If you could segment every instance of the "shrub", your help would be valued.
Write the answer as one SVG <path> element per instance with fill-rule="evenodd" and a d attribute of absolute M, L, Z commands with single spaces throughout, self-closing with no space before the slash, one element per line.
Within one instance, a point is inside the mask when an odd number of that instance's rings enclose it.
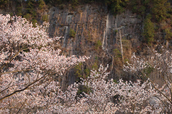
<path fill-rule="evenodd" d="M 166 34 L 165 39 L 168 40 L 172 37 L 172 33 L 171 33 L 169 28 L 168 28 L 164 30 L 166 31 L 165 32 Z"/>
<path fill-rule="evenodd" d="M 86 68 L 84 71 L 84 72 L 87 78 L 90 74 L 90 69 Z"/>
<path fill-rule="evenodd" d="M 31 14 L 28 13 L 24 15 L 24 18 L 28 19 L 26 20 L 31 20 L 32 18 Z"/>
<path fill-rule="evenodd" d="M 168 3 L 168 0 L 154 0 L 154 1 L 151 7 L 151 12 L 154 16 L 157 21 L 159 22 L 165 19 L 166 19 L 167 13 L 169 11 L 170 7 L 170 3 Z"/>
<path fill-rule="evenodd" d="M 144 30 L 143 35 L 145 39 L 146 43 L 150 45 L 154 40 L 154 24 L 151 20 L 151 17 L 152 16 L 148 15 L 145 20 L 144 25 Z"/>
<path fill-rule="evenodd" d="M 113 52 L 115 57 L 120 58 L 122 57 L 121 53 L 118 49 L 114 49 Z"/>
<path fill-rule="evenodd" d="M 92 64 L 92 69 L 98 70 L 96 69 L 98 69 L 98 65 L 97 62 L 94 62 L 93 66 Z"/>
<path fill-rule="evenodd" d="M 43 15 L 42 18 L 42 20 L 48 22 L 48 15 Z"/>
<path fill-rule="evenodd" d="M 80 78 L 82 77 L 82 63 L 79 63 L 79 64 L 75 66 L 75 72 L 76 70 L 75 75 Z"/>
<path fill-rule="evenodd" d="M 45 5 L 45 4 L 44 0 L 40 0 L 38 1 L 39 7 L 38 5 L 39 9 L 43 9 Z"/>
<path fill-rule="evenodd" d="M 69 37 L 74 38 L 75 38 L 75 36 L 76 32 L 72 29 L 70 29 L 69 36 Z"/>
<path fill-rule="evenodd" d="M 37 21 L 38 20 L 34 19 L 32 21 L 33 27 L 36 27 Z"/>
<path fill-rule="evenodd" d="M 96 50 L 100 48 L 101 48 L 102 44 L 101 40 L 98 40 L 95 45 Z"/>
<path fill-rule="evenodd" d="M 17 15 L 20 16 L 22 15 L 22 7 L 17 7 Z"/>
<path fill-rule="evenodd" d="M 84 95 L 84 93 L 86 93 L 88 94 L 93 91 L 91 91 L 91 87 L 85 86 L 85 85 L 81 85 L 78 87 L 77 95 Z M 85 92 L 83 93 L 83 92 Z"/>

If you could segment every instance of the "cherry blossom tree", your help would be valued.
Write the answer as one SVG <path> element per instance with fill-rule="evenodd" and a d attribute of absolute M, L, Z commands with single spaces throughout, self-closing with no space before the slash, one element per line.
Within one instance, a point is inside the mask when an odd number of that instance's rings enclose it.
<path fill-rule="evenodd" d="M 118 112 L 127 113 L 156 113 L 171 112 L 171 102 L 165 97 L 169 95 L 169 89 L 163 87 L 158 90 L 156 89 L 152 83 L 148 80 L 143 83 L 142 84 L 140 80 L 137 80 L 137 82 L 133 82 L 129 81 L 130 82 L 124 82 L 123 80 L 119 80 L 119 81 L 120 82 L 116 83 L 112 80 L 107 80 L 108 71 L 106 73 L 107 67 L 105 68 L 101 65 L 98 71 L 92 71 L 90 77 L 87 78 L 89 79 L 83 79 L 83 82 L 80 84 L 87 86 L 91 88 L 91 92 L 89 94 L 85 93 L 86 98 L 85 96 L 84 102 L 89 108 L 90 113 L 91 112 L 106 113 L 120 113 Z M 162 92 L 160 93 L 161 90 L 165 90 L 163 92 L 166 96 L 162 95 Z"/>
<path fill-rule="evenodd" d="M 79 113 L 77 112 L 84 113 L 170 113 L 172 108 L 170 101 L 168 100 L 166 96 L 170 97 L 170 90 L 164 86 L 161 88 L 159 88 L 150 82 L 150 79 L 142 83 L 141 84 L 141 80 L 137 80 L 137 82 L 133 82 L 129 81 L 130 82 L 124 82 L 123 80 L 119 80 L 116 84 L 112 79 L 110 80 L 107 79 L 109 72 L 107 72 L 107 67 L 103 67 L 102 64 L 99 69 L 96 71 L 97 70 L 92 70 L 90 76 L 86 79 L 82 79 L 82 81 L 69 86 L 66 92 L 63 93 L 58 97 L 62 99 L 63 103 L 59 104 L 55 104 L 57 105 L 55 112 L 62 113 L 66 112 L 69 113 Z M 90 88 L 90 92 L 84 92 L 78 96 L 77 97 L 78 88 L 80 85 Z M 61 108 L 58 107 L 61 106 Z M 161 91 L 163 92 L 158 92 Z"/>
<path fill-rule="evenodd" d="M 90 76 L 86 79 L 82 79 L 82 81 L 69 86 L 67 90 L 64 92 L 60 92 L 56 98 L 58 102 L 59 98 L 62 101 L 55 104 L 53 104 L 57 106 L 52 106 L 53 108 L 51 111 L 58 113 L 169 113 L 172 111 L 171 109 L 171 105 L 168 99 L 163 95 L 158 91 L 162 91 L 164 92 L 162 93 L 169 97 L 169 89 L 163 87 L 157 90 L 154 86 L 154 84 L 148 80 L 143 83 L 139 80 L 136 82 L 124 82 L 123 80 L 119 80 L 117 84 L 112 80 L 108 80 L 107 77 L 109 73 L 107 70 L 108 67 L 104 67 L 101 65 L 99 69 L 96 71 L 97 70 L 92 70 Z M 80 85 L 90 88 L 90 92 L 84 92 L 78 96 L 77 94 L 78 92 L 78 88 Z M 45 113 L 43 109 L 40 113 Z M 52 112 L 47 112 L 50 113 Z"/>
<path fill-rule="evenodd" d="M 155 50 L 150 50 L 151 53 L 149 57 L 141 58 L 135 56 L 135 54 L 134 53 L 131 59 L 131 63 L 127 63 L 127 65 L 124 65 L 124 71 L 131 72 L 140 72 L 141 75 L 149 79 L 148 81 L 152 84 L 153 88 L 158 92 L 155 97 L 161 101 L 161 103 L 163 103 L 166 108 L 163 108 L 171 112 L 172 106 L 172 80 L 171 75 L 172 57 L 172 53 L 168 50 L 164 49 L 162 45 L 161 49 L 161 53 L 159 53 Z M 163 83 L 164 83 L 160 89 L 157 84 L 156 84 L 154 80 L 153 81 L 145 71 L 146 68 L 153 68 L 158 75 L 155 75 L 156 78 L 160 77 Z M 160 94 L 162 96 L 159 96 Z M 158 93 L 159 95 L 157 95 Z"/>
<path fill-rule="evenodd" d="M 29 23 L 25 18 L 15 16 L 10 18 L 10 15 L 3 16 L 5 15 L 0 14 L 0 113 L 21 113 L 36 112 L 37 109 L 43 110 L 51 107 L 53 105 L 50 103 L 56 103 L 55 99 L 50 97 L 57 92 L 59 88 L 59 83 L 55 78 L 59 76 L 63 76 L 64 72 L 72 66 L 80 62 L 84 62 L 87 57 L 79 57 L 79 58 L 75 56 L 67 57 L 61 54 L 60 49 L 54 48 L 58 45 L 58 40 L 62 37 L 49 38 L 48 34 L 45 29 L 49 26 L 46 22 L 41 26 L 33 27 L 32 23 Z"/>
<path fill-rule="evenodd" d="M 63 109 L 67 110 L 72 108 L 72 109 L 76 111 L 71 113 L 75 113 L 80 111 L 86 113 L 142 113 L 157 113 L 171 113 L 172 111 L 171 92 L 171 86 L 170 79 L 165 81 L 165 84 L 160 88 L 151 80 L 143 70 L 147 68 L 148 67 L 152 67 L 161 71 L 161 72 L 165 72 L 169 70 L 170 70 L 170 59 L 171 54 L 168 54 L 171 52 L 163 50 L 166 51 L 162 54 L 161 54 L 155 51 L 151 52 L 154 53 L 148 58 L 139 58 L 135 56 L 135 54 L 131 57 L 131 62 L 124 66 L 124 71 L 133 73 L 136 72 L 141 72 L 144 76 L 148 78 L 148 80 L 144 82 L 143 83 L 140 79 L 135 82 L 119 80 L 117 84 L 112 80 L 108 80 L 107 77 L 109 73 L 106 71 L 107 67 L 100 66 L 99 70 L 98 71 L 92 70 L 90 76 L 86 79 L 81 79 L 83 80 L 79 83 L 72 85 L 69 87 L 74 86 L 71 88 L 77 88 L 73 92 L 75 93 L 70 96 L 74 95 L 72 101 L 75 101 L 74 98 L 77 93 L 78 89 L 77 91 L 79 85 L 83 85 L 91 90 L 90 92 L 83 92 L 80 97 L 76 101 L 77 103 L 72 102 L 72 105 L 67 105 L 70 107 L 63 107 Z M 62 99 L 66 99 L 66 97 L 61 97 Z M 169 60 L 167 60 L 167 56 L 168 58 Z M 169 76 L 167 76 L 167 80 Z M 164 61 L 165 59 L 166 63 Z"/>
<path fill-rule="evenodd" d="M 150 79 L 144 82 L 138 80 L 135 82 L 119 80 L 116 84 L 113 79 L 109 80 L 108 77 L 109 72 L 107 72 L 108 66 L 104 68 L 101 64 L 99 70 L 92 70 L 89 77 L 85 79 L 81 79 L 82 81 L 69 85 L 66 91 L 62 91 L 59 81 L 57 78 L 63 76 L 67 69 L 80 62 L 84 62 L 87 57 L 77 57 L 75 56 L 67 57 L 61 54 L 60 49 L 56 48 L 59 46 L 58 41 L 61 37 L 49 38 L 46 29 L 49 25 L 45 23 L 45 25 L 34 27 L 25 19 L 17 16 L 13 17 L 0 15 L 0 113 L 35 113 L 39 114 L 68 113 L 136 113 L 168 113 L 172 112 L 172 93 L 170 76 L 171 70 L 171 55 L 169 51 L 161 54 L 154 51 L 153 55 L 149 59 L 139 58 L 133 55 L 131 62 L 124 66 L 124 71 L 132 73 L 137 72 L 141 72 L 146 78 L 147 76 L 143 70 L 148 67 L 152 67 L 166 73 L 164 77 L 165 85 L 160 88 Z M 87 88 L 88 91 L 83 91 L 79 94 L 79 89 L 81 86 Z"/>

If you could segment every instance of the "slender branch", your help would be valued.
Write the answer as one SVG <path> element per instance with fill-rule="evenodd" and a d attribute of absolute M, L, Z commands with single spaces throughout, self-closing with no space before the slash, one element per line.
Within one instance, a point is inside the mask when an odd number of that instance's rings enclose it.
<path fill-rule="evenodd" d="M 25 90 L 29 88 L 31 86 L 45 77 L 46 76 L 44 76 L 40 78 L 27 85 L 25 88 L 18 90 L 16 90 L 10 94 L 7 95 L 1 98 L 0 97 L 0 101 L 1 101 L 15 94 Z"/>
<path fill-rule="evenodd" d="M 149 80 L 152 84 L 155 89 L 161 94 L 172 104 L 172 101 L 161 91 L 157 88 L 156 87 L 151 80 Z"/>
<path fill-rule="evenodd" d="M 154 96 L 157 98 L 167 107 L 168 107 L 167 104 L 165 104 L 158 96 Z"/>
<path fill-rule="evenodd" d="M 25 69 L 23 70 L 17 70 L 6 72 L 0 73 L 0 75 L 12 73 L 23 72 L 30 71 L 32 69 Z"/>
<path fill-rule="evenodd" d="M 8 89 L 10 86 L 8 86 L 8 87 L 4 89 L 1 91 L 0 92 L 1 93 Z M 7 85 L 9 85 L 13 82 L 11 82 Z"/>
<path fill-rule="evenodd" d="M 147 81 L 151 82 L 151 83 L 156 90 L 161 94 L 172 104 L 172 101 L 161 91 L 157 88 L 156 87 L 153 82 L 153 81 L 150 80 L 150 79 Z M 147 75 L 142 72 L 142 74 L 144 74 L 148 79 L 149 77 Z"/>

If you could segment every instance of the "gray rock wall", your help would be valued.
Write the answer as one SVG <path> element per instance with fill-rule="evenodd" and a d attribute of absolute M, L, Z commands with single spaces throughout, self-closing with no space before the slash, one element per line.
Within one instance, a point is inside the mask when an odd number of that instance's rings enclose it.
<path fill-rule="evenodd" d="M 81 45 L 85 47 L 85 48 L 89 46 L 88 42 L 90 41 L 94 43 L 98 40 L 102 40 L 102 48 L 108 50 L 112 49 L 114 44 L 119 44 L 119 30 L 121 33 L 122 38 L 129 39 L 133 39 L 137 40 L 142 37 L 141 36 L 141 31 L 142 25 L 140 19 L 136 18 L 136 15 L 133 14 L 129 11 L 125 11 L 124 13 L 115 16 L 108 13 L 106 8 L 104 7 L 86 5 L 84 6 L 79 6 L 75 11 L 71 11 L 67 9 L 62 10 L 56 7 L 51 8 L 49 11 L 50 26 L 49 31 L 51 37 L 56 36 L 64 36 L 64 39 L 62 43 L 62 47 L 67 49 L 67 51 L 69 55 L 74 54 L 78 54 L 76 49 L 81 47 Z M 76 33 L 75 38 L 71 38 L 69 37 L 69 33 L 71 29 L 75 31 Z"/>
<path fill-rule="evenodd" d="M 93 6 L 89 5 L 83 5 L 85 6 L 80 6 L 74 11 L 68 9 L 64 9 L 62 10 L 56 7 L 54 7 L 49 10 L 49 18 L 50 22 L 49 33 L 51 37 L 56 36 L 64 36 L 64 38 L 61 43 L 61 47 L 65 50 L 65 54 L 69 56 L 74 54 L 77 55 L 85 55 L 95 57 L 94 46 L 95 46 L 97 41 L 101 41 L 102 45 L 102 51 L 105 51 L 104 55 L 100 55 L 105 57 L 106 58 L 106 62 L 110 60 L 111 62 L 111 56 L 107 55 L 108 53 L 112 53 L 114 48 L 118 48 L 119 50 L 121 44 L 119 40 L 120 35 L 122 40 L 127 40 L 130 42 L 126 45 L 131 45 L 124 48 L 124 53 L 126 53 L 125 49 L 128 48 L 135 47 L 139 45 L 139 39 L 141 38 L 142 24 L 141 20 L 137 18 L 135 14 L 133 14 L 129 11 L 125 11 L 125 12 L 119 15 L 114 16 L 108 12 L 106 7 Z M 62 88 L 66 88 L 64 87 L 66 83 L 70 84 L 74 82 L 76 78 L 76 77 L 74 72 L 72 68 L 71 71 L 69 71 L 68 75 L 62 79 Z M 70 30 L 74 30 L 76 34 L 74 38 L 70 38 Z M 119 74 L 114 74 L 114 72 L 111 72 L 113 73 L 112 77 Z M 125 45 L 123 41 L 122 43 L 124 47 L 125 47 Z M 130 50 L 132 49 L 127 49 L 128 50 L 132 51 Z"/>

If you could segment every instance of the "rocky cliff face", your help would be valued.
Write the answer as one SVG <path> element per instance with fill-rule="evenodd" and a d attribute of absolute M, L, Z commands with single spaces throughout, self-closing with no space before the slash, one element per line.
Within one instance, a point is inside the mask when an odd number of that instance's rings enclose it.
<path fill-rule="evenodd" d="M 90 47 L 89 42 L 92 42 L 92 44 L 96 43 L 99 39 L 102 43 L 102 47 L 104 50 L 108 50 L 112 49 L 115 44 L 119 44 L 119 40 L 120 34 L 121 32 L 121 37 L 124 39 L 132 39 L 134 44 L 134 40 L 138 40 L 141 36 L 140 31 L 141 33 L 142 25 L 141 20 L 135 17 L 137 16 L 133 14 L 129 11 L 126 11 L 122 14 L 114 16 L 108 13 L 106 8 L 105 7 L 101 7 L 88 5 L 80 6 L 74 11 L 68 9 L 64 9 L 62 10 L 58 8 L 54 7 L 49 10 L 50 27 L 49 30 L 50 36 L 64 36 L 64 38 L 62 42 L 62 47 L 66 48 L 68 52 L 69 55 L 74 54 L 78 54 L 77 52 L 77 48 L 86 47 Z M 74 30 L 76 34 L 74 38 L 71 38 L 70 33 L 71 30 Z"/>
<path fill-rule="evenodd" d="M 64 36 L 64 37 L 61 41 L 61 49 L 62 47 L 64 53 L 69 56 L 73 54 L 78 55 L 84 55 L 91 56 L 93 58 L 98 55 L 96 54 L 95 50 L 100 48 L 98 57 L 99 56 L 106 59 L 106 61 L 101 63 L 107 64 L 109 60 L 107 59 L 111 59 L 114 58 L 113 54 L 113 50 L 115 49 L 119 49 L 122 54 L 124 50 L 124 59 L 126 55 L 126 58 L 130 56 L 132 51 L 131 47 L 135 47 L 139 46 L 139 39 L 141 38 L 142 24 L 141 20 L 137 18 L 135 14 L 133 14 L 129 11 L 125 11 L 125 12 L 121 14 L 116 16 L 112 15 L 108 12 L 106 7 L 102 7 L 90 5 L 83 5 L 85 6 L 80 6 L 75 10 L 65 9 L 60 9 L 56 7 L 51 8 L 49 11 L 49 23 L 50 21 L 49 33 L 51 37 L 56 36 Z M 74 82 L 76 78 L 73 70 L 71 70 L 68 74 L 68 76 L 63 78 L 62 81 L 62 86 L 66 84 L 68 82 L 69 84 Z M 111 66 L 114 66 L 112 62 L 113 61 L 110 61 Z M 73 36 L 71 32 L 71 31 L 75 31 Z M 113 78 L 114 76 L 114 72 L 112 76 Z M 115 69 L 113 67 L 111 70 Z"/>

